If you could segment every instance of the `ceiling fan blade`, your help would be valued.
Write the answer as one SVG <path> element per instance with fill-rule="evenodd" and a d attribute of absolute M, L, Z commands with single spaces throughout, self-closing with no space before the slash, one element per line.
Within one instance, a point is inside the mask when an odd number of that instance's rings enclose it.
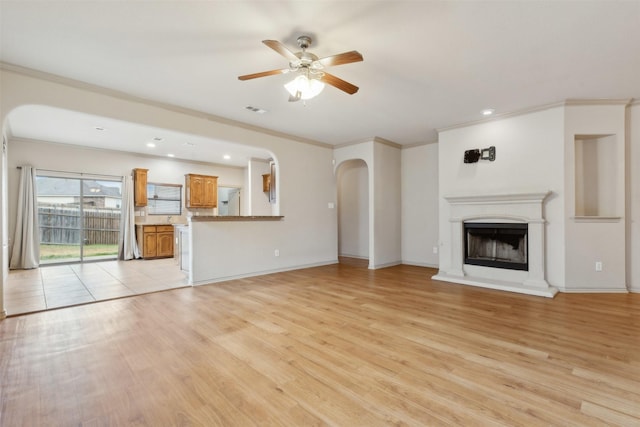
<path fill-rule="evenodd" d="M 263 44 L 264 44 L 277 52 L 283 56 L 291 61 L 296 61 L 300 59 L 284 45 L 280 42 L 276 40 L 262 40 Z"/>
<path fill-rule="evenodd" d="M 349 94 L 355 94 L 359 89 L 358 87 L 335 76 L 328 73 L 324 73 L 320 80 L 341 90 Z"/>
<path fill-rule="evenodd" d="M 238 77 L 239 80 L 248 80 L 256 78 L 269 76 L 273 75 L 289 73 L 290 69 L 279 69 L 277 70 L 273 70 L 256 73 L 252 74 L 244 75 Z"/>
<path fill-rule="evenodd" d="M 359 52 L 355 51 L 350 51 L 339 54 L 321 58 L 313 62 L 317 62 L 323 65 L 324 67 L 335 66 L 356 62 L 363 61 L 363 56 Z"/>

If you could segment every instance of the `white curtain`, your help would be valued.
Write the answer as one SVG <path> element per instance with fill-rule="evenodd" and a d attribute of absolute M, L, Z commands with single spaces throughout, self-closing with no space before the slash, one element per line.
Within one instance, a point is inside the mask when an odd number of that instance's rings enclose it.
<path fill-rule="evenodd" d="M 38 219 L 37 201 L 36 180 L 36 169 L 29 166 L 22 166 L 21 169 L 17 210 L 17 218 L 14 236 L 14 241 L 10 261 L 9 269 L 32 269 L 39 267 L 40 249 L 40 241 Z"/>
<path fill-rule="evenodd" d="M 140 253 L 137 245 L 135 233 L 135 221 L 133 185 L 133 180 L 131 176 L 123 176 L 122 183 L 122 201 L 119 252 L 118 258 L 121 260 L 130 260 L 136 258 L 141 258 Z"/>

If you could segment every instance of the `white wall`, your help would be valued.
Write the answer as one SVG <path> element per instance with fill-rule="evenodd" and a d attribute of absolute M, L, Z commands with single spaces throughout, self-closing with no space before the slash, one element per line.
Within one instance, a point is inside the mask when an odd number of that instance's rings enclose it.
<path fill-rule="evenodd" d="M 626 101 L 573 101 L 544 110 L 443 131 L 440 135 L 439 187 L 440 196 L 454 194 L 506 193 L 526 190 L 553 191 L 545 204 L 546 232 L 546 270 L 548 283 L 566 292 L 624 292 L 627 288 L 638 291 L 640 256 L 638 222 L 640 218 L 639 193 L 640 139 L 639 135 L 640 122 L 639 103 L 627 108 Z M 597 147 L 600 153 L 591 165 L 603 171 L 605 177 L 581 190 L 576 184 L 576 176 L 591 176 L 588 171 L 581 170 L 575 141 L 584 135 L 614 135 L 599 140 Z M 441 197 L 440 206 L 440 237 L 442 245 L 440 268 L 446 271 L 450 263 L 449 206 Z M 607 187 L 595 202 L 599 217 L 576 218 L 576 203 L 589 199 L 583 192 L 596 190 L 594 186 Z M 475 164 L 463 164 L 464 150 L 485 147 L 496 145 L 496 162 L 481 161 Z M 603 271 L 595 271 L 596 260 L 602 263 Z"/>
<path fill-rule="evenodd" d="M 367 165 L 362 159 L 344 161 L 337 170 L 338 216 L 338 240 L 339 244 L 338 253 L 341 256 L 369 259 L 369 194 L 368 171 Z"/>
<path fill-rule="evenodd" d="M 592 103 L 585 105 L 569 105 L 565 107 L 565 175 L 566 185 L 565 202 L 566 206 L 565 225 L 565 266 L 566 270 L 564 291 L 626 291 L 625 195 L 625 102 L 611 105 L 604 101 L 603 105 Z M 598 200 L 594 201 L 594 209 L 598 214 L 594 217 L 576 219 L 576 199 L 580 197 L 575 190 L 581 176 L 576 167 L 576 135 L 613 135 L 612 137 L 600 138 L 596 151 L 606 146 L 606 150 L 598 152 L 595 166 L 601 170 L 591 170 L 591 177 L 597 177 L 596 182 L 590 182 L 591 191 L 598 194 Z M 603 266 L 602 271 L 596 271 L 595 266 L 596 262 L 601 262 Z M 601 218 L 605 216 L 609 216 L 617 218 Z M 605 185 L 606 190 L 598 189 Z M 601 206 L 604 201 L 608 206 Z"/>
<path fill-rule="evenodd" d="M 438 217 L 438 143 L 434 143 L 403 149 L 401 150 L 402 214 L 401 222 L 402 226 L 402 263 L 421 266 L 438 267 L 438 254 L 434 252 L 434 248 L 438 249 L 439 242 Z"/>
<path fill-rule="evenodd" d="M 279 213 L 285 217 L 278 228 L 281 256 L 276 259 L 272 253 L 267 261 L 259 260 L 266 269 L 287 269 L 302 265 L 337 262 L 337 218 L 334 210 L 328 209 L 327 202 L 335 202 L 335 181 L 332 165 L 332 147 L 302 143 L 293 139 L 244 127 L 239 127 L 207 115 L 180 111 L 102 91 L 95 91 L 3 70 L 0 75 L 2 94 L 0 101 L 0 118 L 3 124 L 10 111 L 22 105 L 32 104 L 45 105 L 192 134 L 263 148 L 272 153 L 278 162 L 279 171 Z M 252 227 L 251 240 L 237 240 L 236 245 L 250 245 L 252 241 L 269 241 L 272 237 L 268 228 Z M 254 261 L 248 250 L 244 261 L 244 273 L 251 274 L 254 270 L 250 267 Z M 234 262 L 230 253 L 222 253 L 216 262 L 222 264 Z M 73 159 L 65 159 L 56 168 L 74 167 Z M 153 166 L 148 169 L 160 171 L 161 167 Z M 130 170 L 131 165 L 126 165 L 121 170 Z M 6 177 L 7 171 L 3 169 L 2 176 Z M 3 266 L 3 275 L 7 267 L 6 262 Z M 157 179 L 155 175 L 150 175 L 151 180 Z"/>
<path fill-rule="evenodd" d="M 274 221 L 248 221 L 192 222 L 190 245 L 193 253 L 190 280 L 192 284 L 203 284 L 236 278 L 306 267 L 337 263 L 337 221 L 335 210 L 328 207 L 329 202 L 335 203 L 335 181 L 333 175 L 331 151 L 323 147 L 305 144 L 290 144 L 286 151 L 278 154 L 279 169 L 277 173 L 282 220 Z M 220 241 L 234 243 L 231 245 L 219 245 Z"/>
<path fill-rule="evenodd" d="M 401 150 L 388 144 L 376 142 L 374 146 L 374 168 L 373 172 L 374 182 L 373 194 L 374 200 L 374 243 L 375 261 L 373 267 L 378 268 L 400 264 L 401 260 Z"/>
<path fill-rule="evenodd" d="M 448 271 L 451 267 L 451 240 L 449 204 L 442 196 L 523 192 L 552 191 L 545 204 L 546 232 L 546 264 L 547 280 L 550 285 L 561 288 L 564 284 L 564 108 L 557 107 L 522 115 L 494 120 L 464 127 L 441 131 L 439 137 L 439 183 L 440 205 L 439 211 L 440 237 L 440 271 Z M 484 160 L 471 164 L 465 164 L 463 160 L 464 150 L 485 148 L 496 146 L 496 159 L 492 162 Z"/>
<path fill-rule="evenodd" d="M 3 128 L 2 137 L 2 150 L 0 156 L 0 217 L 0 259 L 3 266 L 9 266 L 9 249 L 8 242 L 9 238 L 8 227 L 8 222 L 6 219 L 8 215 L 8 182 L 5 171 L 8 169 L 7 144 Z M 8 268 L 2 267 L 0 278 L 0 321 L 6 317 L 6 311 L 4 308 L 4 299 L 3 284 L 6 283 L 8 276 Z"/>
<path fill-rule="evenodd" d="M 627 159 L 628 173 L 626 174 L 627 178 L 626 235 L 627 239 L 626 243 L 627 253 L 626 260 L 627 282 L 628 288 L 634 292 L 640 292 L 640 101 L 636 101 L 627 111 L 627 139 L 628 137 Z"/>

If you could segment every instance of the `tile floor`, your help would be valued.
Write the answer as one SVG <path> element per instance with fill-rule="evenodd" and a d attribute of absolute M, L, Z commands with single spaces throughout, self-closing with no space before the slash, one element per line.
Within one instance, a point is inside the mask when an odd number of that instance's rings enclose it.
<path fill-rule="evenodd" d="M 80 264 L 58 265 L 43 266 L 32 270 L 11 270 L 4 288 L 4 304 L 8 315 L 14 315 L 93 302 L 188 286 L 186 274 L 179 269 L 174 258 L 153 260 L 108 261 Z"/>

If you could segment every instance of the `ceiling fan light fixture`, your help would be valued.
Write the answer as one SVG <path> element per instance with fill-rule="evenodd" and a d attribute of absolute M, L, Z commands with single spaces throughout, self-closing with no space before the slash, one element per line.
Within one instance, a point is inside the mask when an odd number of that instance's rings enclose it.
<path fill-rule="evenodd" d="M 324 88 L 325 84 L 319 80 L 313 78 L 309 79 L 306 75 L 300 75 L 285 85 L 284 86 L 292 97 L 299 97 L 299 99 L 306 100 L 310 99 L 320 94 Z"/>

